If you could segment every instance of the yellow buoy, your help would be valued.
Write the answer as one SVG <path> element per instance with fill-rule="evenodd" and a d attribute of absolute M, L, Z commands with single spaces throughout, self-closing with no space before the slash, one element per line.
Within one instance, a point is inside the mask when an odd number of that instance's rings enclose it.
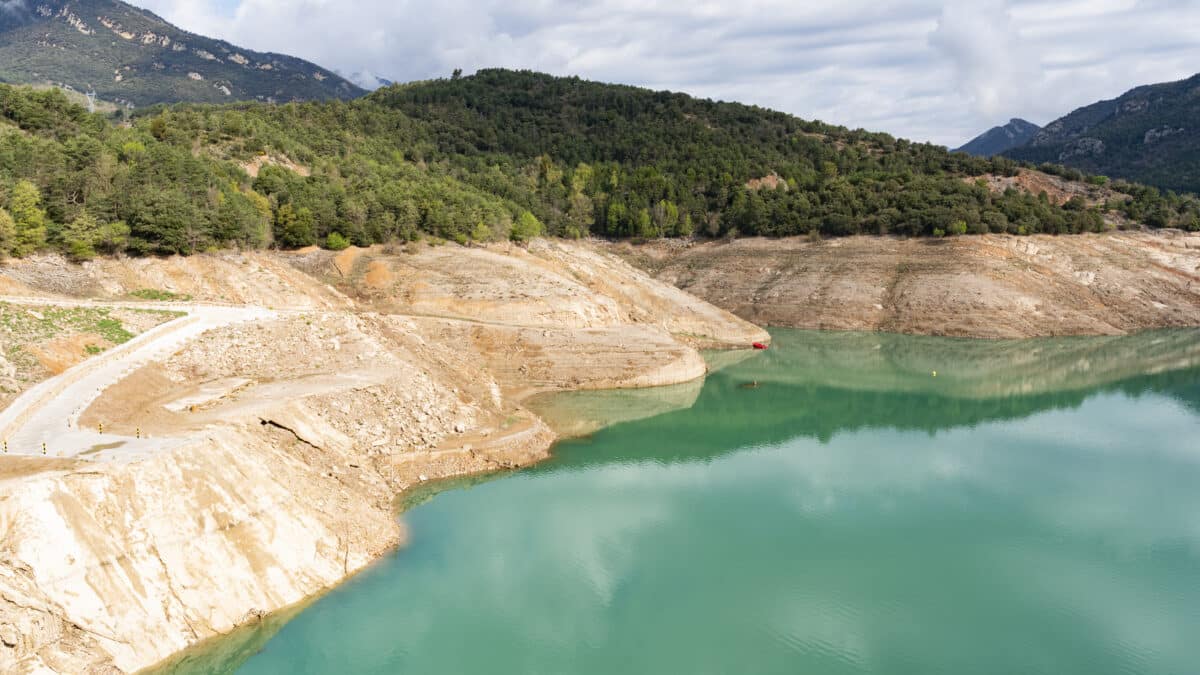
<path fill-rule="evenodd" d="M 937 376 L 937 371 L 933 371 L 932 374 L 932 375 L 935 379 Z"/>

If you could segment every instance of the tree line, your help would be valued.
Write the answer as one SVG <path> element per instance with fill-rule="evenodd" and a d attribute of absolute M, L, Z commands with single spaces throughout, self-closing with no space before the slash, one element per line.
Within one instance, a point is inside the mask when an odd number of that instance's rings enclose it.
<path fill-rule="evenodd" d="M 938 236 L 985 232 L 1066 233 L 1103 230 L 1114 214 L 1153 227 L 1200 228 L 1196 198 L 1125 183 L 1113 183 L 1114 199 L 1093 205 L 1078 198 L 1061 205 L 1021 190 L 991 191 L 983 177 L 1015 175 L 1024 166 L 1004 158 L 980 159 L 879 134 L 836 127 L 754 107 L 525 72 L 483 71 L 475 76 L 395 86 L 355 101 L 285 104 L 180 105 L 139 110 L 130 119 L 109 119 L 72 104 L 59 92 L 0 86 L 0 254 L 22 256 L 49 248 L 82 260 L 101 253 L 188 254 L 223 247 L 341 247 L 432 237 L 462 242 L 554 236 L 623 238 L 883 234 Z M 1042 167 L 1066 180 L 1104 182 L 1060 167 Z"/>

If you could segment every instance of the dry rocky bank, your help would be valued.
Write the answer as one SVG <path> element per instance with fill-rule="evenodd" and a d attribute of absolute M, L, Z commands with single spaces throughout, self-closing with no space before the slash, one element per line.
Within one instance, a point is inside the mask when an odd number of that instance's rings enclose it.
<path fill-rule="evenodd" d="M 203 303 L 264 306 L 276 309 L 276 319 L 216 329 L 113 383 L 82 417 L 83 424 L 180 439 L 172 449 L 147 458 L 104 463 L 82 459 L 0 458 L 0 672 L 108 673 L 135 671 L 328 589 L 404 540 L 393 510 L 396 496 L 425 480 L 508 469 L 544 459 L 556 434 L 521 402 L 539 391 L 643 387 L 693 381 L 706 372 L 698 348 L 743 347 L 767 336 L 750 322 L 806 328 L 866 330 L 986 337 L 1127 333 L 1147 328 L 1200 325 L 1200 238 L 1175 232 L 1068 237 L 966 237 L 937 241 L 867 238 L 599 245 L 538 241 L 529 246 L 457 247 L 202 255 L 189 258 L 101 260 L 79 266 L 52 257 L 0 264 L 0 296 L 131 301 L 130 293 L 152 288 Z M 693 388 L 647 392 L 647 411 L 696 394 Z M 604 422 L 580 420 L 580 434 Z M 628 413 L 623 407 L 603 414 L 616 419 Z"/>
<path fill-rule="evenodd" d="M 995 235 L 955 237 L 941 240 L 858 237 L 811 242 L 805 238 L 753 239 L 700 243 L 665 241 L 640 245 L 614 244 L 607 247 L 659 278 L 756 324 L 811 329 L 849 330 L 991 338 L 1015 338 L 1074 335 L 1121 335 L 1148 329 L 1200 325 L 1200 235 L 1177 232 L 1123 232 L 1093 235 L 1015 237 Z"/>
<path fill-rule="evenodd" d="M 173 448 L 149 457 L 106 461 L 0 457 L 0 673 L 109 673 L 145 669 L 192 645 L 322 592 L 404 541 L 393 509 L 397 495 L 426 480 L 514 468 L 544 459 L 555 435 L 543 421 L 520 404 L 538 391 L 654 386 L 695 380 L 706 372 L 696 348 L 742 347 L 766 337 L 763 331 L 587 245 L 540 241 L 526 247 L 417 247 L 407 252 L 353 249 L 336 255 L 327 252 L 216 254 L 188 258 L 100 260 L 76 267 L 53 257 L 0 264 L 0 295 L 130 301 L 130 293 L 145 289 L 168 291 L 195 302 L 261 305 L 277 310 L 274 319 L 213 330 L 111 385 L 83 415 L 82 425 L 105 425 L 106 433 L 178 438 Z"/>

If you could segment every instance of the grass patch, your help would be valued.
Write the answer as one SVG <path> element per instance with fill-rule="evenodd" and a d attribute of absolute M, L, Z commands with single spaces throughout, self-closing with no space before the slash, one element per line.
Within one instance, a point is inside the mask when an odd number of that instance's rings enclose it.
<path fill-rule="evenodd" d="M 136 335 L 117 318 L 112 316 L 110 308 L 34 306 L 24 306 L 0 302 L 0 339 L 6 358 L 19 367 L 32 368 L 37 361 L 24 349 L 26 345 L 37 344 L 64 336 L 88 333 L 97 335 L 113 345 L 124 344 Z M 177 312 L 144 310 L 145 313 L 155 315 L 161 319 L 159 323 L 184 314 Z M 103 350 L 96 345 L 87 348 L 88 354 L 95 354 Z"/>
<path fill-rule="evenodd" d="M 129 295 L 140 299 L 165 302 L 187 302 L 193 299 L 191 295 L 187 294 L 179 294 L 169 291 L 158 289 L 140 289 L 131 292 Z"/>
<path fill-rule="evenodd" d="M 98 320 L 95 324 L 95 332 L 114 344 L 122 344 L 132 339 L 134 334 L 125 329 L 121 322 L 115 319 L 106 317 Z"/>
<path fill-rule="evenodd" d="M 14 368 L 12 385 L 0 387 L 0 395 L 6 396 L 20 391 L 52 374 L 42 359 L 48 355 L 57 360 L 65 343 L 59 343 L 48 352 L 42 350 L 55 341 L 85 335 L 90 337 L 81 343 L 67 343 L 71 350 L 80 349 L 86 357 L 97 356 L 112 346 L 127 343 L 139 333 L 186 314 L 182 312 L 147 309 L 132 310 L 127 308 L 31 306 L 0 302 L 0 354 Z"/>

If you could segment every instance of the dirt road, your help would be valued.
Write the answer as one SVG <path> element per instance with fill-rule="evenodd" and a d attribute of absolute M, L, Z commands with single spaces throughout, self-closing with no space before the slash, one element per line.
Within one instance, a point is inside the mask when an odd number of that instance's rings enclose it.
<path fill-rule="evenodd" d="M 100 428 L 80 429 L 79 421 L 83 411 L 109 388 L 143 365 L 173 352 L 205 332 L 216 328 L 273 317 L 275 312 L 260 308 L 192 304 L 146 305 L 103 304 L 0 296 L 0 300 L 14 304 L 101 307 L 131 306 L 146 309 L 164 309 L 186 312 L 184 316 L 161 325 L 111 350 L 86 361 L 26 391 L 0 413 L 0 442 L 5 443 L 8 455 L 87 458 L 94 460 L 132 460 L 175 446 L 187 439 L 160 439 L 118 436 L 103 433 Z"/>

